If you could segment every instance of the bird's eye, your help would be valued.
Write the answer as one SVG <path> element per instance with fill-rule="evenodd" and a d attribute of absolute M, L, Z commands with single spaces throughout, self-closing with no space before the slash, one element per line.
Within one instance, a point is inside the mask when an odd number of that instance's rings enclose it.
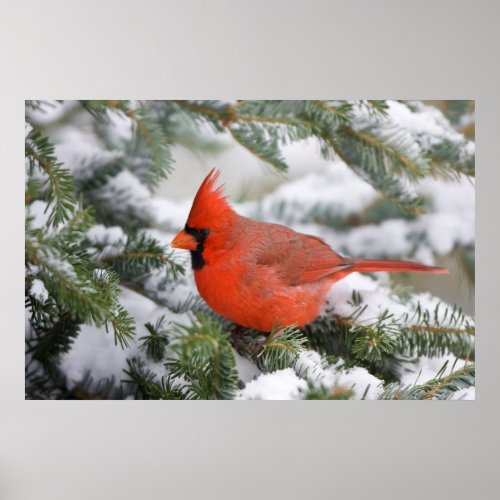
<path fill-rule="evenodd" d="M 207 237 L 210 232 L 210 230 L 206 228 L 202 228 L 204 229 L 201 229 L 201 234 L 203 237 Z"/>

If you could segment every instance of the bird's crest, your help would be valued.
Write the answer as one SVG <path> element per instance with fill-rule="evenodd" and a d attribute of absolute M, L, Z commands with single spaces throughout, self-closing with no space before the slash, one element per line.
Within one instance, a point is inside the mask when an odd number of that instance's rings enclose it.
<path fill-rule="evenodd" d="M 194 199 L 191 210 L 188 217 L 187 225 L 194 228 L 202 228 L 211 227 L 219 221 L 223 222 L 225 220 L 234 213 L 227 201 L 227 197 L 223 195 L 223 185 L 216 187 L 220 172 L 213 168 L 202 183 Z"/>

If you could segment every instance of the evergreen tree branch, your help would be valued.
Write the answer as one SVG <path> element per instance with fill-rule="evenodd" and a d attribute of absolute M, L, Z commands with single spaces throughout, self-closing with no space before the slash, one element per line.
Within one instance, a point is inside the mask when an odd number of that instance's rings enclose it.
<path fill-rule="evenodd" d="M 63 353 L 68 352 L 74 340 L 78 336 L 80 329 L 80 322 L 74 319 L 69 311 L 64 311 L 59 305 L 49 298 L 43 302 L 28 292 L 26 300 L 26 307 L 31 311 L 30 320 L 33 331 L 33 335 L 26 339 L 26 354 L 41 364 L 45 372 L 53 379 L 58 379 L 60 376 L 57 365 Z"/>
<path fill-rule="evenodd" d="M 122 349 L 130 346 L 130 342 L 133 340 L 135 333 L 135 321 L 125 309 L 120 305 L 116 305 L 115 309 L 108 313 L 105 322 L 106 331 L 109 332 L 109 326 L 111 326 L 113 330 L 115 346 L 119 344 Z"/>
<path fill-rule="evenodd" d="M 280 151 L 276 139 L 267 140 L 261 135 L 256 127 L 249 125 L 248 127 L 234 128 L 229 128 L 229 132 L 236 141 L 246 149 L 266 163 L 269 163 L 279 171 L 286 171 L 288 168 Z"/>
<path fill-rule="evenodd" d="M 329 136 L 323 136 L 322 140 L 324 144 L 323 153 L 328 159 L 328 147 L 348 166 L 359 176 L 367 182 L 385 198 L 389 202 L 406 214 L 413 216 L 421 214 L 425 203 L 422 198 L 408 191 L 397 177 L 376 172 L 367 171 L 351 161 L 334 138 Z"/>
<path fill-rule="evenodd" d="M 110 265 L 120 276 L 124 280 L 133 280 L 143 277 L 151 272 L 164 266 L 168 266 L 169 272 L 173 274 L 174 278 L 179 274 L 184 274 L 184 267 L 177 262 L 173 257 L 173 252 L 166 253 L 165 248 L 160 245 L 157 240 L 146 235 L 132 235 L 128 237 L 126 245 L 122 252 L 115 254 L 104 255 L 97 258 L 101 263 Z"/>
<path fill-rule="evenodd" d="M 383 100 L 367 100 L 366 102 L 370 105 L 373 110 L 382 116 L 387 116 L 387 112 L 388 108 L 387 102 Z"/>
<path fill-rule="evenodd" d="M 196 101 L 173 100 L 164 102 L 168 106 L 174 106 L 174 111 L 182 112 L 196 124 L 203 123 L 210 125 L 217 133 L 224 132 L 225 127 L 224 122 L 229 116 L 228 108 L 226 104 L 220 103 L 216 101 Z"/>
<path fill-rule="evenodd" d="M 82 321 L 92 321 L 98 324 L 102 323 L 106 315 L 109 299 L 100 293 L 91 271 L 81 264 L 85 257 L 81 252 L 72 255 L 64 253 L 49 241 L 35 238 L 33 234 L 27 236 L 25 243 L 27 260 L 38 266 L 39 270 L 38 275 L 51 295 L 56 299 L 58 303 L 70 310 L 75 318 Z"/>
<path fill-rule="evenodd" d="M 141 348 L 145 349 L 147 356 L 154 361 L 161 361 L 164 357 L 166 347 L 169 343 L 168 335 L 169 331 L 165 328 L 165 316 L 161 316 L 154 325 L 148 321 L 145 326 L 149 333 L 149 335 L 143 336 L 138 340 L 142 340 Z"/>
<path fill-rule="evenodd" d="M 308 386 L 306 390 L 302 392 L 301 399 L 306 400 L 349 400 L 354 398 L 354 392 L 352 389 L 339 385 L 330 388 L 320 384 L 316 384 L 312 381 L 308 381 Z"/>
<path fill-rule="evenodd" d="M 119 113 L 128 118 L 134 126 L 134 150 L 128 149 L 125 153 L 123 160 L 117 163 L 113 162 L 100 169 L 100 175 L 89 180 L 96 187 L 103 184 L 104 180 L 109 176 L 113 176 L 126 166 L 134 170 L 134 162 L 127 162 L 131 155 L 135 161 L 144 164 L 142 169 L 143 179 L 149 187 L 157 185 L 162 179 L 166 179 L 173 170 L 173 160 L 170 150 L 168 137 L 165 135 L 161 126 L 145 107 L 134 108 L 130 101 L 112 101 L 81 101 L 82 105 L 98 120 L 101 132 L 109 146 L 108 128 L 104 126 L 110 122 L 107 112 Z M 113 149 L 116 149 L 116 144 L 113 144 Z"/>
<path fill-rule="evenodd" d="M 136 386 L 136 398 L 160 400 L 181 400 L 190 399 L 190 397 L 181 385 L 174 383 L 172 377 L 168 376 L 163 377 L 159 380 L 155 373 L 149 369 L 145 367 L 143 362 L 140 358 L 134 357 L 127 360 L 128 369 L 124 369 L 124 373 L 129 377 L 122 382 Z"/>
<path fill-rule="evenodd" d="M 183 108 L 198 114 L 204 115 L 217 120 L 222 120 L 224 116 L 222 112 L 209 106 L 197 103 L 184 100 L 173 100 L 169 102 L 174 103 Z"/>
<path fill-rule="evenodd" d="M 364 313 L 364 308 L 361 304 L 349 318 L 336 315 L 320 318 L 304 328 L 310 347 L 326 354 L 340 356 L 348 360 L 355 360 L 368 363 L 374 370 L 378 370 L 382 363 L 397 364 L 410 356 L 424 356 L 435 357 L 451 353 L 464 359 L 471 359 L 474 346 L 475 328 L 459 308 L 443 308 L 438 305 L 433 312 L 418 305 L 412 316 L 406 314 L 398 318 L 386 311 L 371 321 L 357 319 Z"/>
<path fill-rule="evenodd" d="M 343 126 L 339 130 L 340 147 L 344 150 L 344 155 L 354 163 L 359 164 L 363 170 L 375 173 L 403 175 L 411 180 L 416 180 L 424 177 L 429 168 L 422 158 L 408 155 L 408 137 L 404 135 L 398 136 L 397 132 L 393 132 L 391 136 L 387 135 L 383 140 L 375 136 L 369 129 L 357 130 L 347 126 Z"/>
<path fill-rule="evenodd" d="M 293 325 L 285 327 L 278 326 L 270 333 L 265 341 L 257 347 L 253 354 L 256 358 L 259 366 L 262 370 L 270 372 L 285 368 L 291 366 L 302 349 L 307 340 L 299 329 Z"/>
<path fill-rule="evenodd" d="M 61 163 L 58 162 L 54 154 L 54 148 L 48 139 L 33 129 L 28 136 L 25 145 L 25 155 L 29 162 L 31 176 L 35 167 L 47 175 L 46 182 L 30 183 L 31 189 L 45 190 L 45 198 L 48 203 L 48 207 L 54 205 L 48 218 L 48 225 L 58 226 L 68 220 L 76 205 L 74 196 L 75 188 L 73 178 L 67 169 L 63 168 Z"/>
<path fill-rule="evenodd" d="M 197 399 L 233 399 L 237 388 L 238 374 L 234 357 L 227 334 L 223 332 L 221 324 L 215 320 L 198 313 L 193 319 L 191 326 L 177 325 L 177 336 L 173 341 L 171 345 L 172 350 L 176 357 L 170 357 L 165 365 L 170 370 L 170 374 L 175 378 L 183 378 L 186 382 L 186 387 L 191 395 Z"/>
<path fill-rule="evenodd" d="M 118 287 L 119 277 L 110 270 L 95 269 L 84 250 L 75 245 L 68 246 L 63 250 L 59 242 L 52 239 L 43 238 L 38 231 L 30 231 L 25 238 L 27 259 L 38 267 L 38 277 L 42 280 L 49 293 L 60 306 L 71 312 L 72 317 L 79 322 L 94 322 L 97 326 L 104 325 L 108 328 L 108 323 L 112 326 L 116 343 L 120 343 L 122 348 L 128 345 L 135 332 L 135 325 L 133 320 L 118 302 L 119 289 Z"/>
<path fill-rule="evenodd" d="M 398 383 L 388 384 L 378 399 L 414 400 L 437 399 L 449 399 L 456 391 L 475 386 L 475 364 L 468 364 L 459 370 L 453 371 L 447 376 L 443 378 L 443 374 L 448 364 L 448 360 L 435 377 L 423 384 L 410 386 Z"/>
<path fill-rule="evenodd" d="M 304 116 L 313 123 L 317 123 L 321 124 L 322 133 L 332 134 L 339 126 L 349 123 L 349 114 L 352 108 L 352 106 L 348 103 L 342 103 L 338 108 L 334 107 L 327 102 L 318 100 L 313 101 L 304 101 L 305 108 L 304 111 Z"/>
<path fill-rule="evenodd" d="M 448 140 L 444 140 L 433 145 L 428 152 L 432 166 L 451 178 L 455 178 L 459 174 L 475 177 L 475 154 L 466 154 L 466 143 L 456 143 Z"/>
<path fill-rule="evenodd" d="M 148 170 L 147 181 L 149 184 L 154 186 L 158 184 L 160 180 L 166 179 L 173 170 L 173 160 L 168 143 L 168 138 L 165 136 L 161 127 L 148 113 L 145 109 L 140 108 L 136 110 L 127 109 L 123 112 L 136 124 L 136 140 L 140 149 L 140 143 L 139 138 L 142 138 L 148 145 L 152 160 L 152 168 Z"/>
<path fill-rule="evenodd" d="M 80 205 L 78 209 L 67 222 L 59 231 L 56 238 L 61 242 L 67 242 L 71 244 L 80 243 L 84 238 L 85 232 L 95 225 L 94 212 L 92 207 L 82 208 L 82 203 L 80 200 Z"/>

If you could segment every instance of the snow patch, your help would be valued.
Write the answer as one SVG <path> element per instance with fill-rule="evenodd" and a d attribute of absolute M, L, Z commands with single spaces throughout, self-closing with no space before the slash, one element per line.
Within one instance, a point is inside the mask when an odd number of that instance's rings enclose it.
<path fill-rule="evenodd" d="M 409 131 L 413 135 L 418 137 L 419 141 L 426 150 L 433 145 L 446 140 L 456 143 L 464 140 L 463 135 L 455 131 L 439 109 L 433 106 L 429 106 L 418 102 L 412 102 L 412 107 L 416 108 L 414 112 L 405 104 L 395 101 L 387 101 L 389 106 L 388 113 L 388 119 L 398 125 Z"/>
<path fill-rule="evenodd" d="M 309 350 L 307 351 L 302 351 L 295 362 L 294 367 L 297 374 L 318 386 L 321 385 L 327 388 L 342 387 L 352 389 L 354 393 L 354 399 L 361 399 L 364 395 L 366 399 L 376 399 L 383 392 L 383 381 L 370 374 L 365 368 L 357 367 L 343 369 L 343 360 L 338 361 L 334 365 L 326 366 L 319 353 Z"/>
<path fill-rule="evenodd" d="M 166 375 L 166 370 L 163 365 L 164 361 L 156 362 L 150 360 L 145 356 L 139 338 L 148 334 L 144 324 L 148 322 L 155 323 L 160 316 L 165 316 L 167 326 L 174 323 L 187 324 L 189 320 L 187 313 L 177 314 L 164 307 L 159 307 L 156 303 L 144 296 L 122 287 L 119 301 L 136 321 L 136 334 L 129 347 L 122 348 L 114 344 L 114 339 L 111 327 L 109 334 L 104 327 L 100 328 L 92 325 L 82 325 L 80 333 L 74 342 L 70 350 L 61 357 L 61 370 L 67 376 L 69 390 L 82 382 L 86 373 L 90 371 L 95 382 L 113 377 L 117 384 L 126 377 L 123 370 L 127 368 L 127 359 L 139 355 L 144 362 L 145 366 L 159 376 Z"/>
<path fill-rule="evenodd" d="M 307 387 L 307 382 L 303 379 L 298 377 L 292 368 L 288 368 L 270 373 L 262 374 L 255 380 L 249 382 L 243 390 L 238 391 L 235 399 L 244 400 L 254 399 L 269 400 L 289 400 L 298 398 L 301 390 L 304 391 Z"/>
<path fill-rule="evenodd" d="M 46 289 L 44 284 L 41 280 L 37 279 L 32 280 L 31 289 L 31 294 L 33 294 L 39 301 L 43 302 L 47 300 L 49 295 L 47 289 Z"/>
<path fill-rule="evenodd" d="M 434 379 L 441 368 L 443 367 L 444 363 L 448 361 L 447 366 L 442 375 L 443 378 L 450 374 L 454 364 L 454 371 L 458 370 L 464 367 L 467 361 L 460 359 L 457 360 L 453 355 L 445 355 L 447 356 L 428 358 L 430 357 L 423 356 L 418 359 L 416 363 L 403 363 L 399 369 L 401 383 L 408 385 L 419 385 Z"/>
<path fill-rule="evenodd" d="M 451 398 L 451 400 L 474 400 L 476 399 L 475 394 L 475 387 L 471 387 L 467 388 L 461 389 L 455 392 Z"/>
<path fill-rule="evenodd" d="M 97 243 L 103 245 L 116 245 L 126 242 L 126 236 L 122 228 L 118 226 L 107 227 L 101 224 L 97 224 L 87 231 L 86 236 L 88 240 L 92 243 Z"/>
<path fill-rule="evenodd" d="M 50 212 L 48 209 L 48 204 L 44 201 L 40 200 L 36 200 L 29 204 L 26 208 L 27 213 L 27 217 L 31 217 L 33 218 L 30 224 L 33 229 L 45 228 L 47 223 Z"/>
<path fill-rule="evenodd" d="M 328 169 L 323 172 L 315 172 L 281 185 L 271 194 L 264 197 L 254 210 L 272 217 L 276 217 L 287 223 L 308 220 L 315 213 L 322 216 L 338 217 L 345 216 L 360 210 L 378 197 L 378 193 L 367 183 L 362 180 L 348 167 L 343 162 L 337 161 L 331 164 Z"/>
<path fill-rule="evenodd" d="M 239 375 L 239 379 L 246 384 L 249 383 L 261 375 L 262 373 L 255 363 L 244 357 L 238 353 L 234 349 L 233 352 L 236 363 L 236 367 Z"/>

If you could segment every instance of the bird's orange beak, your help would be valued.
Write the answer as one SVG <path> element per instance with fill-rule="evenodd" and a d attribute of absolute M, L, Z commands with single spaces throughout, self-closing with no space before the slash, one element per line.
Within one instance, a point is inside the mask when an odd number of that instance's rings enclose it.
<path fill-rule="evenodd" d="M 171 242 L 171 246 L 174 248 L 184 249 L 194 251 L 197 247 L 197 242 L 195 238 L 184 230 L 181 230 Z"/>

